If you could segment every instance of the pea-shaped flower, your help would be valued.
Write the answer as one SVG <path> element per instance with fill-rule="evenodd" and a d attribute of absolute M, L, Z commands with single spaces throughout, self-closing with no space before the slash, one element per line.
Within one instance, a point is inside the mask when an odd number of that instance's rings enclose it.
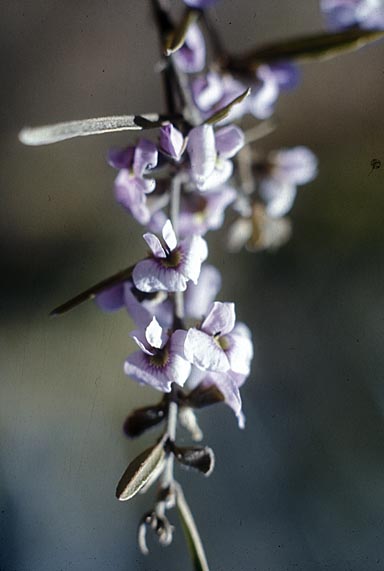
<path fill-rule="evenodd" d="M 150 256 L 136 264 L 132 274 L 133 281 L 137 289 L 144 292 L 166 291 L 170 292 L 185 291 L 189 280 L 196 284 L 199 277 L 202 263 L 207 257 L 208 251 L 206 241 L 200 236 L 194 235 L 178 242 L 171 221 L 167 220 L 162 229 L 162 241 L 152 233 L 147 233 L 143 236 L 150 249 Z"/>
<path fill-rule="evenodd" d="M 117 201 L 130 211 L 134 218 L 141 224 L 147 224 L 150 218 L 150 212 L 146 203 L 146 194 L 153 192 L 155 188 L 156 184 L 155 180 L 143 176 L 157 165 L 158 159 L 158 152 L 156 146 L 149 140 L 141 139 L 136 147 L 129 147 L 123 150 L 111 150 L 108 161 L 111 166 L 121 169 L 115 181 L 115 196 Z"/>
<path fill-rule="evenodd" d="M 168 337 L 157 321 L 155 317 L 151 321 L 144 331 L 134 331 L 131 335 L 139 347 L 140 351 L 135 352 L 126 359 L 124 367 L 125 373 L 138 381 L 139 383 L 149 385 L 156 389 L 165 392 L 169 392 L 173 383 L 183 386 L 189 376 L 191 368 L 190 364 L 183 356 L 183 348 L 182 344 L 184 337 L 182 330 L 176 331 Z"/>
<path fill-rule="evenodd" d="M 191 176 L 197 187 L 201 191 L 206 191 L 218 187 L 226 182 L 232 174 L 233 168 L 233 164 L 229 159 L 235 156 L 238 151 L 244 146 L 244 135 L 241 129 L 234 125 L 229 125 L 220 129 L 215 132 L 211 125 L 205 124 L 194 128 L 190 131 L 188 141 L 187 148 L 190 159 L 191 167 Z"/>
<path fill-rule="evenodd" d="M 214 302 L 210 311 L 199 328 L 192 328 L 187 332 L 184 345 L 184 353 L 186 358 L 199 369 L 203 370 L 223 373 L 229 372 L 246 376 L 250 373 L 250 365 L 253 354 L 253 347 L 248 328 L 243 324 L 236 324 L 235 309 L 233 303 Z"/>

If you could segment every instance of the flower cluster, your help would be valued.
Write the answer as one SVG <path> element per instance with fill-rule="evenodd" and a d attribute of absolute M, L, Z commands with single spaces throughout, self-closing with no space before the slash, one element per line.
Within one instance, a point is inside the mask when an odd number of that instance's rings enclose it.
<path fill-rule="evenodd" d="M 110 151 L 107 162 L 118 171 L 114 186 L 115 199 L 145 230 L 143 236 L 148 250 L 141 259 L 54 310 L 57 315 L 94 296 L 100 309 L 111 312 L 125 307 L 136 327 L 130 334 L 139 349 L 126 358 L 123 369 L 128 376 L 163 393 L 160 403 L 132 411 L 123 428 L 128 436 L 134 437 L 166 420 L 166 426 L 157 442 L 131 462 L 117 486 L 116 496 L 125 501 L 161 478 L 154 510 L 145 514 L 139 527 L 139 544 L 143 552 L 147 552 L 145 537 L 147 526 L 156 532 L 160 544 L 167 545 L 172 541 L 172 526 L 164 513 L 177 504 L 197 568 L 208 571 L 208 566 L 196 527 L 180 486 L 173 478 L 173 460 L 209 476 L 214 466 L 214 452 L 208 447 L 176 446 L 176 429 L 178 422 L 188 429 L 196 442 L 203 437 L 193 410 L 224 402 L 234 411 L 241 429 L 246 424 L 239 390 L 250 374 L 254 349 L 250 331 L 244 323 L 237 322 L 234 302 L 217 301 L 222 279 L 219 270 L 208 263 L 207 232 L 223 227 L 228 209 L 233 211 L 225 242 L 229 250 L 236 251 L 244 247 L 253 251 L 280 247 L 290 237 L 291 223 L 287 216 L 293 207 L 299 187 L 312 181 L 317 175 L 317 160 L 312 151 L 302 145 L 265 152 L 259 142 L 275 128 L 270 120 L 282 91 L 296 86 L 299 80 L 298 59 L 317 55 L 321 57 L 377 39 L 384 28 L 383 0 L 319 0 L 332 32 L 270 45 L 241 56 L 233 56 L 224 49 L 204 10 L 217 0 L 184 0 L 185 12 L 181 22 L 175 22 L 167 3 L 154 0 L 152 6 L 160 34 L 164 58 L 161 65 L 168 108 L 166 115 L 156 114 L 108 117 L 22 130 L 20 137 L 26 144 L 46 144 L 77 136 L 124 130 L 152 129 L 152 135 L 124 148 Z M 242 127 L 246 118 L 257 123 L 246 132 Z"/>

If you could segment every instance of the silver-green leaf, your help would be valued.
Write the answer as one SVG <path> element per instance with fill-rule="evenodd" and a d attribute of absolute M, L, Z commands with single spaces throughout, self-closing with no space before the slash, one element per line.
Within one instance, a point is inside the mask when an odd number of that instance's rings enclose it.
<path fill-rule="evenodd" d="M 202 543 L 202 542 L 200 537 L 190 509 L 186 501 L 180 485 L 177 485 L 176 492 L 176 503 L 178 512 L 191 556 L 194 568 L 194 571 L 210 571 Z"/>
<path fill-rule="evenodd" d="M 158 113 L 151 114 L 118 116 L 114 116 L 88 119 L 58 123 L 57 124 L 38 127 L 27 127 L 21 130 L 19 134 L 19 139 L 23 144 L 35 146 L 54 143 L 77 137 L 129 130 L 135 130 L 135 131 L 157 127 L 167 121 L 166 117 L 162 118 Z"/>
<path fill-rule="evenodd" d="M 271 63 L 281 60 L 291 60 L 304 61 L 316 59 L 328 59 L 344 53 L 358 49 L 372 42 L 384 37 L 384 31 L 378 30 L 364 30 L 356 28 L 334 33 L 325 33 L 301 37 L 270 44 L 239 56 L 231 57 L 227 68 L 241 72 L 247 72 L 254 71 L 260 64 L 267 63 Z"/>
<path fill-rule="evenodd" d="M 116 491 L 116 497 L 121 501 L 126 501 L 130 499 L 134 496 L 152 479 L 154 480 L 154 475 L 158 475 L 160 467 L 164 461 L 165 457 L 164 442 L 165 444 L 165 436 L 156 445 L 149 448 L 142 453 L 131 462 L 124 473 L 117 486 Z"/>

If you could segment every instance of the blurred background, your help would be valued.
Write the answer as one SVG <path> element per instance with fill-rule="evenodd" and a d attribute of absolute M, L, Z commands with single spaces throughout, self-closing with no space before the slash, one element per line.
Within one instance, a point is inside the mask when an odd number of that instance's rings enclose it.
<path fill-rule="evenodd" d="M 147 2 L 139 0 L 104 2 L 64 0 L 15 0 L 2 2 L 0 25 L 2 79 L 0 132 L 2 212 L 0 222 L 1 243 L 0 528 L 0 571 L 106 570 L 155 571 L 191 569 L 179 525 L 173 546 L 164 550 L 152 542 L 149 557 L 140 555 L 135 539 L 137 521 L 153 502 L 153 492 L 125 504 L 114 499 L 115 486 L 129 461 L 154 439 L 154 432 L 134 442 L 123 437 L 121 426 L 130 409 L 157 401 L 159 395 L 125 378 L 121 365 L 134 346 L 127 335 L 133 326 L 124 312 L 103 315 L 91 302 L 60 319 L 48 319 L 49 310 L 100 279 L 132 263 L 144 252 L 140 229 L 112 199 L 114 172 L 104 162 L 108 147 L 127 144 L 133 137 L 127 134 L 92 137 L 39 148 L 24 148 L 16 138 L 21 127 L 95 116 L 163 110 L 159 77 L 153 72 L 158 58 L 157 38 Z M 252 328 L 256 350 L 253 372 L 242 392 L 247 423 L 245 431 L 239 431 L 233 413 L 223 405 L 200 414 L 205 440 L 216 452 L 216 470 L 207 481 L 196 474 L 179 473 L 205 544 L 212 571 L 265 571 L 384 571 L 384 266 L 383 257 L 384 239 L 384 43 L 379 43 L 341 58 L 303 66 L 300 87 L 281 96 L 277 109 L 280 128 L 265 140 L 265 149 L 306 144 L 320 157 L 320 175 L 300 192 L 293 213 L 294 238 L 276 254 L 224 254 L 221 236 L 209 236 L 211 259 L 224 274 L 224 286 L 219 299 L 236 301 L 238 316 Z M 324 27 L 317 0 L 220 1 L 210 13 L 228 48 L 237 52 L 265 41 L 318 31 Z M 371 172 L 371 159 L 381 159 L 383 166 Z"/>

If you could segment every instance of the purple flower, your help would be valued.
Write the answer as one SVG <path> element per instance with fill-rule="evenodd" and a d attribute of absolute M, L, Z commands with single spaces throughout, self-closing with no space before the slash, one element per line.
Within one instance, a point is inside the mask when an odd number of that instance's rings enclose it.
<path fill-rule="evenodd" d="M 253 354 L 253 348 L 248 328 L 243 324 L 235 324 L 235 311 L 233 303 L 214 302 L 210 311 L 199 328 L 192 328 L 188 330 L 184 345 L 184 356 L 199 369 L 207 371 L 225 373 L 230 371 L 234 373 L 247 376 L 250 371 L 250 365 Z"/>
<path fill-rule="evenodd" d="M 184 149 L 184 138 L 181 132 L 177 129 L 171 124 L 169 124 L 160 128 L 160 150 L 178 162 L 181 157 L 182 153 Z"/>
<path fill-rule="evenodd" d="M 136 147 L 129 147 L 125 150 L 119 151 L 112 150 L 109 155 L 109 164 L 114 167 L 121 169 L 115 181 L 115 196 L 117 201 L 130 211 L 134 218 L 141 224 L 147 224 L 150 218 L 150 213 L 146 203 L 146 194 L 151 193 L 155 189 L 156 183 L 154 179 L 143 178 L 145 173 L 157 165 L 158 157 L 158 152 L 156 146 L 151 142 L 142 138 Z"/>
<path fill-rule="evenodd" d="M 235 200 L 237 194 L 235 189 L 224 184 L 218 191 L 211 191 L 203 193 L 191 192 L 184 195 L 181 201 L 181 205 L 179 219 L 179 234 L 184 237 L 193 234 L 204 235 L 207 231 L 217 229 L 222 226 L 224 219 L 224 213 L 227 206 Z"/>
<path fill-rule="evenodd" d="M 126 374 L 136 379 L 139 383 L 149 385 L 156 389 L 165 392 L 169 392 L 173 383 L 183 386 L 189 376 L 191 370 L 191 366 L 183 356 L 183 348 L 184 332 L 180 330 L 176 331 L 168 338 L 154 316 L 152 320 L 146 328 L 144 332 L 140 331 L 136 331 L 131 334 L 136 343 L 140 347 L 140 351 L 135 352 L 126 359 L 124 369 Z"/>
<path fill-rule="evenodd" d="M 222 128 L 215 132 L 211 125 L 205 124 L 192 129 L 189 134 L 187 148 L 190 159 L 191 167 L 191 176 L 197 187 L 200 191 L 213 189 L 225 183 L 231 175 L 233 170 L 232 162 L 227 159 L 232 157 L 241 149 L 244 144 L 244 134 L 236 125 L 230 125 Z"/>
<path fill-rule="evenodd" d="M 273 218 L 267 214 L 264 207 L 259 204 L 255 204 L 252 209 L 252 215 L 238 218 L 229 229 L 228 234 L 227 245 L 230 252 L 237 252 L 245 245 L 248 251 L 274 250 L 280 247 L 289 239 L 292 230 L 290 220 L 285 217 Z"/>
<path fill-rule="evenodd" d="M 132 276 L 136 288 L 144 292 L 167 291 L 172 292 L 186 290 L 188 279 L 197 284 L 202 262 L 207 258 L 208 252 L 207 245 L 204 239 L 199 236 L 195 235 L 180 241 L 179 245 L 171 223 L 168 219 L 162 230 L 162 241 L 153 234 L 149 233 L 144 234 L 144 238 L 151 250 L 150 257 L 136 264 Z"/>
<path fill-rule="evenodd" d="M 321 10 L 325 13 L 329 27 L 336 30 L 357 26 L 366 29 L 380 29 L 384 28 L 384 5 L 383 0 L 321 0 Z"/>
<path fill-rule="evenodd" d="M 290 149 L 285 149 L 275 152 L 269 153 L 266 169 L 266 174 L 262 177 L 259 188 L 260 194 L 266 204 L 266 211 L 269 216 L 277 218 L 284 216 L 291 208 L 295 199 L 297 191 L 297 185 L 302 185 L 314 179 L 317 173 L 317 160 L 314 154 L 306 147 L 297 147 Z"/>
<path fill-rule="evenodd" d="M 192 84 L 193 99 L 206 119 L 212 112 L 217 111 L 232 101 L 238 96 L 242 94 L 247 87 L 251 87 L 251 94 L 241 103 L 234 106 L 225 121 L 226 123 L 237 120 L 248 113 L 259 119 L 266 119 L 273 114 L 275 104 L 282 89 L 289 89 L 297 86 L 299 74 L 297 66 L 289 62 L 279 62 L 275 64 L 259 66 L 253 81 L 251 80 L 246 84 L 228 74 L 222 76 L 214 72 L 210 72 L 203 76 L 198 77 Z"/>
<path fill-rule="evenodd" d="M 193 8 L 204 8 L 209 6 L 215 3 L 218 0 L 184 0 L 185 4 Z"/>
<path fill-rule="evenodd" d="M 188 30 L 183 46 L 176 52 L 174 53 L 173 57 L 176 64 L 184 73 L 194 73 L 199 72 L 204 68 L 206 59 L 206 50 L 204 37 L 198 25 L 193 23 Z"/>

